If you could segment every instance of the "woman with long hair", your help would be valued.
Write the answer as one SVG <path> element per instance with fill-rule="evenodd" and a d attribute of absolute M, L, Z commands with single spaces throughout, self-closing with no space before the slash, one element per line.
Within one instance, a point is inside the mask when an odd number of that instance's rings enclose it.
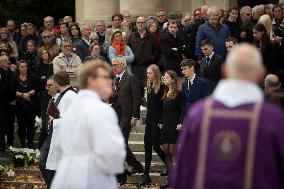
<path fill-rule="evenodd" d="M 260 23 L 258 23 L 254 26 L 253 31 L 254 41 L 254 45 L 259 49 L 262 54 L 264 64 L 270 73 L 273 68 L 273 62 L 271 62 L 271 59 L 273 55 L 274 50 L 270 38 L 264 25 Z"/>
<path fill-rule="evenodd" d="M 18 135 L 20 140 L 21 146 L 22 148 L 26 147 L 26 142 L 25 144 L 26 137 L 28 141 L 28 148 L 34 148 L 33 142 L 35 134 L 35 129 L 36 105 L 36 97 L 35 99 L 36 92 L 34 83 L 32 78 L 28 73 L 28 65 L 26 61 L 25 60 L 21 60 L 18 64 L 18 74 L 15 80 L 14 81 L 13 86 L 16 92 L 16 107 L 17 111 L 16 112 L 18 124 Z"/>
<path fill-rule="evenodd" d="M 111 45 L 109 48 L 109 57 L 110 61 L 117 57 L 124 57 L 127 63 L 127 71 L 130 72 L 131 72 L 131 63 L 132 63 L 134 59 L 134 55 L 130 47 L 128 46 L 127 45 L 125 41 L 123 41 L 122 36 L 122 31 L 120 30 L 114 30 L 111 36 Z"/>
<path fill-rule="evenodd" d="M 71 23 L 69 26 L 69 35 L 73 45 L 73 50 L 75 51 L 78 44 L 80 43 L 82 35 L 81 34 L 80 28 L 77 23 Z"/>
<path fill-rule="evenodd" d="M 165 164 L 165 156 L 163 152 L 160 147 L 160 129 L 158 124 L 162 123 L 163 97 L 163 86 L 161 80 L 161 76 L 160 71 L 157 65 L 151 64 L 147 69 L 147 97 L 146 104 L 147 108 L 146 123 L 144 139 L 145 157 L 145 164 L 144 175 L 143 179 L 139 182 L 138 186 L 142 186 L 147 185 L 151 183 L 151 179 L 149 175 L 150 168 L 152 159 L 152 148 Z"/>
<path fill-rule="evenodd" d="M 167 70 L 169 71 L 166 71 L 163 78 L 163 82 L 165 87 L 163 97 L 163 113 L 162 120 L 163 118 L 163 123 L 164 124 L 160 125 L 161 129 L 161 147 L 164 152 L 166 161 L 167 169 L 169 173 L 173 163 L 173 157 L 175 149 L 175 146 L 178 134 L 177 127 L 179 124 L 181 112 L 181 102 L 182 100 L 181 93 L 178 89 L 177 79 L 178 79 L 177 73 L 171 70 Z M 169 183 L 169 179 L 168 178 L 168 182 L 161 186 L 161 188 L 167 188 Z"/>
<path fill-rule="evenodd" d="M 59 24 L 60 31 L 60 35 L 56 38 L 56 43 L 59 47 L 60 45 L 63 40 L 70 39 L 68 27 L 68 23 L 64 22 L 63 22 Z"/>
<path fill-rule="evenodd" d="M 50 78 L 53 74 L 53 65 L 51 59 L 51 57 L 47 49 L 43 49 L 39 54 L 38 63 L 36 69 L 35 77 L 36 81 L 36 87 L 39 101 L 40 109 L 40 114 L 43 121 L 43 124 L 47 124 L 46 115 L 45 117 L 48 104 L 50 97 L 47 93 L 46 87 L 46 83 L 49 77 Z"/>

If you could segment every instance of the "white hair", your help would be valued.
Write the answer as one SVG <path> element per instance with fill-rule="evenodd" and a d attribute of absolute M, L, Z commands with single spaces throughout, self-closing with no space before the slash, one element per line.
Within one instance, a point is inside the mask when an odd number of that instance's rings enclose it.
<path fill-rule="evenodd" d="M 263 66 L 262 62 L 262 58 L 261 54 L 257 48 L 252 45 L 246 43 L 242 43 L 244 44 L 241 44 L 237 47 L 233 49 L 232 50 L 228 55 L 225 63 L 228 69 L 228 77 L 235 78 L 244 78 L 252 80 L 256 80 L 260 71 Z"/>
<path fill-rule="evenodd" d="M 49 19 L 54 22 L 54 18 L 50 16 L 46 16 L 44 19 L 44 21 L 49 20 Z"/>
<path fill-rule="evenodd" d="M 253 15 L 257 13 L 259 11 L 264 11 L 265 10 L 265 6 L 263 5 L 257 5 L 252 8 L 252 13 Z"/>
<path fill-rule="evenodd" d="M 219 8 L 216 6 L 211 6 L 207 11 L 207 15 L 209 16 L 215 12 L 218 12 L 216 11 L 220 12 L 220 8 Z"/>
<path fill-rule="evenodd" d="M 112 62 L 117 61 L 121 64 L 123 63 L 127 63 L 126 59 L 124 58 L 126 57 L 116 57 L 112 59 Z"/>
<path fill-rule="evenodd" d="M 251 13 L 252 9 L 250 6 L 244 6 L 240 9 L 240 13 L 243 14 L 247 11 L 250 11 Z"/>

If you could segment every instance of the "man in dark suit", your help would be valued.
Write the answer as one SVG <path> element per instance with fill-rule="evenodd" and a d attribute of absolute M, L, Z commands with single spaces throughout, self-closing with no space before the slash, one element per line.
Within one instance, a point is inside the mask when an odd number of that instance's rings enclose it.
<path fill-rule="evenodd" d="M 92 29 L 90 25 L 87 24 L 82 26 L 82 38 L 78 43 L 78 45 L 73 48 L 77 49 L 75 50 L 75 54 L 77 54 L 80 58 L 82 62 L 84 61 L 86 57 L 90 55 L 90 49 L 89 51 L 90 44 L 91 42 L 89 38 L 90 38 L 91 33 Z"/>
<path fill-rule="evenodd" d="M 118 97 L 118 105 L 120 106 L 121 110 L 120 126 L 123 134 L 125 138 L 127 154 L 126 160 L 127 164 L 134 168 L 130 173 L 135 173 L 139 172 L 140 173 L 144 172 L 142 164 L 139 162 L 131 151 L 128 145 L 128 139 L 130 134 L 131 128 L 136 126 L 137 121 L 140 116 L 141 92 L 141 88 L 139 80 L 137 76 L 126 71 L 126 66 L 127 64 L 125 58 L 121 57 L 112 60 L 113 73 L 117 76 L 114 80 L 114 87 L 117 93 Z M 124 173 L 120 179 L 120 184 L 124 184 L 126 181 L 126 174 Z"/>
<path fill-rule="evenodd" d="M 181 62 L 180 66 L 182 71 L 182 73 L 186 79 L 183 83 L 182 86 L 182 97 L 183 95 L 182 102 L 182 112 L 180 118 L 180 123 L 182 123 L 185 116 L 189 107 L 199 100 L 207 96 L 208 94 L 208 86 L 206 80 L 200 77 L 195 74 L 195 67 L 196 63 L 194 60 L 190 59 L 191 60 L 186 59 Z"/>
<path fill-rule="evenodd" d="M 213 45 L 213 44 L 210 40 L 206 39 L 201 42 L 201 49 L 205 57 L 203 57 L 200 63 L 200 76 L 208 81 L 209 93 L 213 93 L 212 92 L 219 81 L 222 77 L 222 73 L 221 72 L 223 61 L 223 57 L 214 52 Z"/>

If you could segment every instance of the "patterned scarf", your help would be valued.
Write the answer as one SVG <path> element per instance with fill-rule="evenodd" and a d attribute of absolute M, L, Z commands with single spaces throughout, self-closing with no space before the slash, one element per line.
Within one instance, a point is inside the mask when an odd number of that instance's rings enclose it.
<path fill-rule="evenodd" d="M 124 56 L 126 55 L 125 51 L 126 43 L 124 42 L 114 41 L 112 44 L 112 45 L 115 50 L 116 57 L 117 56 L 121 56 L 119 55 Z"/>

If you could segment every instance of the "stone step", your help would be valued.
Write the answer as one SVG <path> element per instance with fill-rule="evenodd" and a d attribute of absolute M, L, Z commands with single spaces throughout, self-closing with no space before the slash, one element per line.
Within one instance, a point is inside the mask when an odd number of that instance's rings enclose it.
<path fill-rule="evenodd" d="M 140 132 L 141 133 L 137 133 L 131 132 L 130 134 L 129 141 L 144 141 L 144 133 Z"/>
<path fill-rule="evenodd" d="M 129 141 L 128 144 L 130 148 L 133 152 L 143 152 L 145 151 L 144 146 L 144 142 L 142 141 Z"/>
<path fill-rule="evenodd" d="M 164 177 L 160 176 L 160 173 L 150 173 L 150 178 L 151 176 L 152 183 L 156 183 L 158 184 L 166 182 L 167 177 Z M 140 182 L 143 177 L 142 178 L 142 174 L 133 174 L 135 175 L 128 176 L 127 183 L 132 184 L 136 184 Z"/>
<path fill-rule="evenodd" d="M 145 152 L 133 152 L 133 153 L 138 161 L 143 162 L 144 162 L 145 158 Z M 157 163 L 162 163 L 162 162 L 159 157 L 156 153 L 152 153 L 152 162 Z"/>
<path fill-rule="evenodd" d="M 164 164 L 164 163 L 155 162 L 151 162 L 150 172 L 153 173 L 160 173 L 166 169 L 165 165 Z M 144 168 L 145 168 L 145 164 L 143 161 L 143 163 L 141 162 Z"/>

